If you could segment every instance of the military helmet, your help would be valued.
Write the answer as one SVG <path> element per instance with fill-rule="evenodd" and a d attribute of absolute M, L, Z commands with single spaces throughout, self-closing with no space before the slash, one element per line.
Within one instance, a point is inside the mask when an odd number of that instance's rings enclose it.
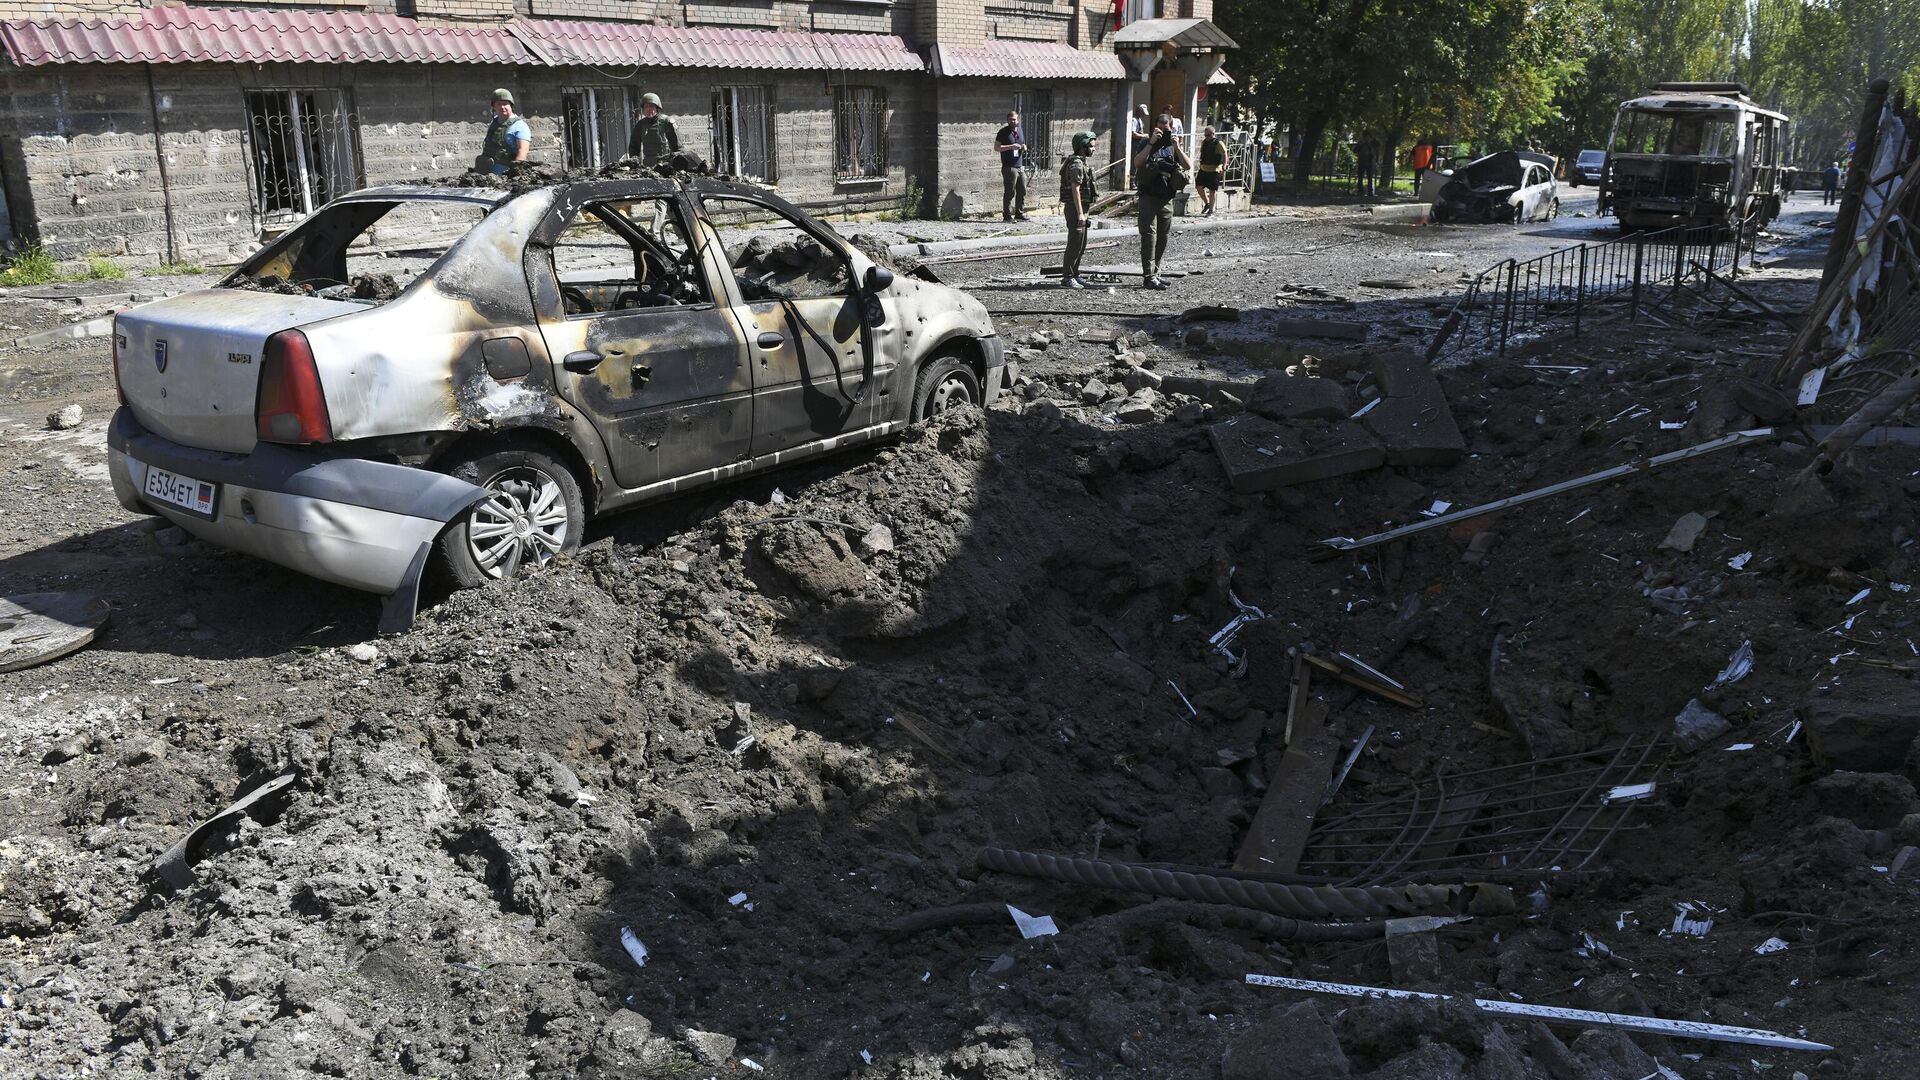
<path fill-rule="evenodd" d="M 643 95 L 641 100 L 643 105 L 654 105 L 656 108 L 661 107 L 661 99 L 655 93 L 647 93 Z"/>
<path fill-rule="evenodd" d="M 512 105 L 515 100 L 511 90 L 504 88 L 497 88 L 492 93 L 492 100 L 496 102 L 504 101 Z"/>
<path fill-rule="evenodd" d="M 1096 133 L 1090 130 L 1075 133 L 1072 137 L 1072 143 L 1075 151 L 1091 148 L 1097 137 Z"/>

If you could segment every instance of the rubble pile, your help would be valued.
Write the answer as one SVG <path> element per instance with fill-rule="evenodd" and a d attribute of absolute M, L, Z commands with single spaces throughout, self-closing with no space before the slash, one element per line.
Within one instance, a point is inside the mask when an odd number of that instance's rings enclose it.
<path fill-rule="evenodd" d="M 1920 841 L 1915 700 L 1915 448 L 1863 448 L 1823 473 L 1805 441 L 1782 436 L 1343 555 L 1322 545 L 1764 424 L 1769 406 L 1701 355 L 1624 338 L 1561 355 L 1432 372 L 1402 354 L 1362 346 L 1241 378 L 1170 325 L 1140 319 L 1113 329 L 1038 321 L 1001 326 L 1026 379 L 991 410 L 963 409 L 909 429 L 899 443 L 629 517 L 547 572 L 443 599 L 407 634 L 375 643 L 326 621 L 288 647 L 246 652 L 247 611 L 119 612 L 118 639 L 5 688 L 19 746 L 6 783 L 59 811 L 10 828 L 0 847 L 0 1049 L 47 1072 L 375 1076 L 1268 1076 L 1280 1061 L 1304 1075 L 1373 1078 L 1896 1076 L 1920 1053 L 1904 1021 Z M 1635 807 L 1580 866 L 1459 870 L 1512 902 L 1426 915 L 1325 940 L 1253 908 L 1017 876 L 982 865 L 985 847 L 1230 874 L 1270 794 L 1293 783 L 1284 752 L 1314 744 L 1331 757 L 1306 806 L 1325 823 L 1420 781 L 1618 746 L 1651 746 L 1648 780 L 1593 803 Z M 1765 1029 L 1838 1047 L 1829 1055 L 1488 1015 L 1459 1002 L 1357 1001 L 1247 985 L 1254 973 Z M 293 579 L 230 555 L 179 555 L 182 581 L 272 590 Z M 160 644 L 229 654 L 216 680 L 160 653 Z M 1500 825 L 1465 819 L 1452 842 L 1489 844 Z M 221 820 L 173 864 L 162 857 L 209 819 Z"/>

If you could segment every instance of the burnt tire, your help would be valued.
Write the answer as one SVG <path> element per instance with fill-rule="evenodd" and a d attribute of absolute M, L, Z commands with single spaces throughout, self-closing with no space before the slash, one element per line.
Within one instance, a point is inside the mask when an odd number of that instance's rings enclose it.
<path fill-rule="evenodd" d="M 966 359 L 952 355 L 939 355 L 928 361 L 916 378 L 913 398 L 912 420 L 919 421 L 964 404 L 979 405 L 984 401 L 980 379 Z"/>
<path fill-rule="evenodd" d="M 506 579 L 523 569 L 539 568 L 558 555 L 578 550 L 588 514 L 579 482 L 569 467 L 546 449 L 520 442 L 459 451 L 440 465 L 443 472 L 481 487 L 487 495 L 451 523 L 436 543 L 435 559 L 455 588 L 473 588 Z"/>

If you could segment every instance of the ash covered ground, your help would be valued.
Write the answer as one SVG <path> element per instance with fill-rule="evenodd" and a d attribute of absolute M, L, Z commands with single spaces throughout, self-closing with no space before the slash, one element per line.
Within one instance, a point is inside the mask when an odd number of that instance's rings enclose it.
<path fill-rule="evenodd" d="M 1218 254 L 1168 295 L 1097 291 L 1072 303 L 1164 314 L 1001 317 L 1031 387 L 910 430 L 899 443 L 612 518 L 575 559 L 495 589 L 441 597 L 406 635 L 376 639 L 371 600 L 150 527 L 113 503 L 101 443 L 114 392 L 99 342 L 10 356 L 0 419 L 0 576 L 9 591 L 87 589 L 115 605 L 99 642 L 57 663 L 0 676 L 0 1072 L 22 1075 L 329 1076 L 1423 1077 L 1900 1077 L 1920 1070 L 1910 1011 L 1917 866 L 1889 865 L 1920 832 L 1905 745 L 1808 745 L 1823 716 L 1913 713 L 1912 661 L 1916 451 L 1860 449 L 1828 477 L 1803 477 L 1811 452 L 1793 439 L 1742 448 L 1350 556 L 1313 561 L 1314 540 L 1414 521 L 1438 498 L 1463 507 L 1760 423 L 1734 376 L 1786 338 L 1765 320 L 1617 328 L 1540 352 L 1440 372 L 1469 455 L 1453 467 L 1392 468 L 1255 495 L 1231 490 L 1204 428 L 1237 406 L 1095 388 L 1181 375 L 1244 380 L 1302 361 L 1338 377 L 1364 351 L 1423 339 L 1457 266 L 1423 289 L 1300 314 L 1368 321 L 1367 342 L 1260 338 L 1283 283 L 1361 295 L 1357 277 L 1422 264 L 1455 241 L 1474 263 L 1490 230 L 1345 238 L 1340 226 L 1275 223 L 1205 241 Z M 1730 724 L 1699 749 L 1671 749 L 1654 793 L 1582 874 L 1433 934 L 1418 989 L 1770 1028 L 1835 1045 L 1821 1055 L 1493 1019 L 1458 1006 L 1354 1002 L 1244 986 L 1246 973 L 1413 986 L 1382 940 L 1302 944 L 1230 908 L 1024 879 L 980 867 L 984 846 L 1208 867 L 1231 865 L 1268 781 L 1269 724 L 1287 709 L 1288 649 L 1362 656 L 1422 697 L 1414 710 L 1316 681 L 1341 750 L 1375 729 L 1329 814 L 1423 778 L 1526 760 L 1513 704 L 1578 750 L 1664 734 L 1694 698 Z M 287 771 L 295 783 L 207 846 L 183 890 L 156 885 L 147 868 L 196 823 Z M 1818 232 L 1801 215 L 1750 288 L 1789 311 L 1811 299 Z M 1019 260 L 948 273 L 992 304 L 1040 308 L 1056 296 L 1004 283 L 1034 268 Z M 1053 916 L 1060 933 L 1024 941 L 1011 919 L 916 928 L 916 915 L 985 903 Z M 1228 591 L 1270 616 L 1243 629 L 1244 677 L 1206 643 L 1237 611 Z M 1250 281 L 1240 324 L 1185 323 L 1168 316 L 1194 304 L 1232 302 L 1226 275 Z M 17 325 L 58 324 L 63 310 L 12 297 Z M 1687 551 L 1660 546 L 1688 513 L 1707 520 Z M 1704 937 L 1671 931 L 1680 904 L 1714 924 Z M 1748 640 L 1751 674 L 1706 690 Z M 44 415 L 78 400 L 80 426 L 48 432 Z M 1338 241 L 1341 256 L 1274 257 Z M 1128 334 L 1120 353 L 1083 330 Z"/>

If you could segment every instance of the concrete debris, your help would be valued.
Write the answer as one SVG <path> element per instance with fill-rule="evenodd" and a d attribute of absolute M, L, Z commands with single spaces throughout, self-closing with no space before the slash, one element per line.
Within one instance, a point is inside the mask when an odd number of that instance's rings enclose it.
<path fill-rule="evenodd" d="M 76 592 L 38 592 L 0 597 L 0 672 L 16 671 L 47 663 L 73 653 L 92 642 L 112 611 L 105 601 L 94 595 Z"/>
<path fill-rule="evenodd" d="M 1708 524 L 1708 518 L 1696 512 L 1689 512 L 1678 519 L 1658 546 L 1662 550 L 1670 550 L 1689 553 Z"/>
<path fill-rule="evenodd" d="M 1920 735 L 1920 709 L 1914 709 L 1915 682 L 1899 673 L 1869 669 L 1854 673 L 1837 683 L 1816 688 L 1805 707 L 1806 733 L 1815 763 L 1828 771 L 1909 773 L 1911 751 Z"/>
<path fill-rule="evenodd" d="M 75 428 L 81 424 L 84 414 L 82 406 L 77 403 L 72 403 L 50 413 L 46 416 L 46 424 L 49 430 L 67 430 Z"/>
<path fill-rule="evenodd" d="M 1730 730 L 1730 725 L 1726 719 L 1697 699 L 1691 699 L 1674 720 L 1673 733 L 1676 741 L 1681 748 L 1688 750 L 1696 750 L 1720 737 Z"/>
<path fill-rule="evenodd" d="M 860 543 L 862 550 L 870 555 L 885 552 L 895 551 L 895 540 L 892 530 L 884 524 L 875 524 L 862 536 Z"/>
<path fill-rule="evenodd" d="M 1207 432 L 1235 490 L 1243 493 L 1265 491 L 1372 470 L 1386 464 L 1386 451 L 1366 429 L 1350 421 L 1284 424 L 1251 414 L 1210 426 Z"/>
<path fill-rule="evenodd" d="M 731 1064 L 734 1052 L 738 1044 L 734 1037 L 718 1033 L 688 1029 L 681 1033 L 681 1038 L 697 1061 L 706 1066 L 714 1068 L 726 1067 Z"/>

